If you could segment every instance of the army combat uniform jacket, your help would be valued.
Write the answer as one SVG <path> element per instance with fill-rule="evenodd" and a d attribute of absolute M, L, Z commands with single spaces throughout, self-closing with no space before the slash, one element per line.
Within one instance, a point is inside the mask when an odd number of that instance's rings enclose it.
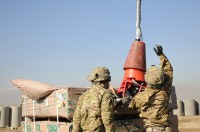
<path fill-rule="evenodd" d="M 111 93 L 109 91 L 98 85 L 92 85 L 92 87 L 87 91 L 80 96 L 74 115 L 73 120 L 73 132 L 82 132 L 80 131 L 87 132 L 113 132 L 115 131 L 114 122 L 113 123 L 114 119 L 113 100 Z"/>
<path fill-rule="evenodd" d="M 161 86 L 161 88 L 160 89 L 156 89 L 147 84 L 147 86 L 144 91 L 137 94 L 131 101 L 129 105 L 129 107 L 135 109 L 139 109 L 141 113 L 140 112 L 140 117 L 143 118 L 144 122 L 146 127 L 156 126 L 160 127 L 161 126 L 166 127 L 164 126 L 168 126 L 168 106 L 169 100 L 173 77 L 173 69 L 167 57 L 163 54 L 161 55 L 160 56 L 160 65 L 163 70 L 165 78 L 165 80 Z"/>

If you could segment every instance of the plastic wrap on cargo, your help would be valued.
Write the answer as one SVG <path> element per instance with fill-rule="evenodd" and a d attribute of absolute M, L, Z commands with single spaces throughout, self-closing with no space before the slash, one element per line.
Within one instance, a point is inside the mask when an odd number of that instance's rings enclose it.
<path fill-rule="evenodd" d="M 48 95 L 49 94 L 50 94 L 54 91 L 58 89 L 58 88 L 55 87 L 44 83 L 34 81 L 30 80 L 27 80 L 17 79 L 15 80 L 11 80 L 12 83 L 17 87 L 27 96 L 31 99 L 36 100 L 37 100 Z"/>

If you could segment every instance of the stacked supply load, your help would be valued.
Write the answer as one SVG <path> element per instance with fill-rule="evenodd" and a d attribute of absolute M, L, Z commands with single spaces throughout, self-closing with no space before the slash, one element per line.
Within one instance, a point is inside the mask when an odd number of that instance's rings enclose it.
<path fill-rule="evenodd" d="M 77 88 L 73 87 L 57 88 L 57 87 L 42 83 L 30 80 L 12 80 L 11 82 L 23 92 L 22 99 L 22 118 L 23 116 L 22 128 L 23 132 L 42 132 L 40 131 L 58 132 L 71 131 L 72 125 L 72 120 L 75 109 L 80 95 L 85 92 L 88 88 Z"/>
<path fill-rule="evenodd" d="M 27 121 L 26 126 L 25 128 L 25 123 L 22 123 L 22 132 L 71 132 L 72 130 L 72 124 L 70 123 L 59 122 L 59 123 L 52 121 L 38 121 L 36 122 L 28 122 Z"/>
<path fill-rule="evenodd" d="M 41 118 L 48 117 L 55 118 L 59 117 L 69 119 L 67 120 L 72 120 L 74 111 L 75 111 L 76 105 L 78 101 L 80 95 L 88 89 L 84 88 L 80 88 L 70 87 L 66 87 L 68 88 L 64 88 L 53 91 L 50 95 L 47 96 L 37 100 L 33 100 L 29 98 L 25 95 L 22 96 L 22 116 L 33 117 Z"/>

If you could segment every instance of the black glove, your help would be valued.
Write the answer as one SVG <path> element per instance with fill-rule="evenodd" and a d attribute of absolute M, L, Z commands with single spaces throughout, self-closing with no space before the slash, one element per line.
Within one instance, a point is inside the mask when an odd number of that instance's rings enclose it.
<path fill-rule="evenodd" d="M 163 54 L 163 49 L 161 45 L 154 45 L 157 47 L 154 47 L 154 49 L 155 53 L 159 56 Z"/>

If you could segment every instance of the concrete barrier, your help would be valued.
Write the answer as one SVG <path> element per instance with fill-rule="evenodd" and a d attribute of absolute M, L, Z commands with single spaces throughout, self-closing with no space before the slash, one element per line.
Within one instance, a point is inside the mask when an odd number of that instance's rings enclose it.
<path fill-rule="evenodd" d="M 11 110 L 10 113 L 10 125 L 11 129 L 17 129 L 17 126 L 18 128 L 21 124 L 22 116 L 21 115 L 22 111 L 21 113 L 21 107 L 17 106 L 10 106 Z"/>
<path fill-rule="evenodd" d="M 182 116 L 184 115 L 183 106 L 183 102 L 181 100 L 177 100 L 177 104 L 178 108 L 173 110 L 173 115 Z"/>
<path fill-rule="evenodd" d="M 0 110 L 0 127 L 9 127 L 9 109 L 10 111 L 9 107 L 2 107 L 1 105 Z"/>
<path fill-rule="evenodd" d="M 184 115 L 187 116 L 195 116 L 196 114 L 196 104 L 195 100 L 183 100 L 184 106 Z"/>
<path fill-rule="evenodd" d="M 196 99 L 195 101 L 196 105 L 196 114 L 199 115 L 200 115 L 200 99 Z"/>

